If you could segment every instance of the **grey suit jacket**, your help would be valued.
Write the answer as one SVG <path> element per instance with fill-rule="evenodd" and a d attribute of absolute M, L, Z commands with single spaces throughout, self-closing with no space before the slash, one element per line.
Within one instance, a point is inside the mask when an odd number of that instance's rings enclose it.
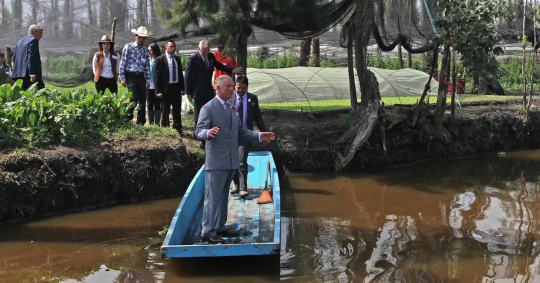
<path fill-rule="evenodd" d="M 213 99 L 203 106 L 200 112 L 198 122 L 196 126 L 195 133 L 196 137 L 201 140 L 206 140 L 205 170 L 230 170 L 239 168 L 239 162 L 238 141 L 243 140 L 252 142 L 259 141 L 259 133 L 239 127 L 239 119 L 235 111 L 230 109 L 226 110 L 225 109 L 218 98 L 214 97 Z M 208 140 L 207 134 L 208 130 L 216 126 L 220 126 L 219 134 Z"/>

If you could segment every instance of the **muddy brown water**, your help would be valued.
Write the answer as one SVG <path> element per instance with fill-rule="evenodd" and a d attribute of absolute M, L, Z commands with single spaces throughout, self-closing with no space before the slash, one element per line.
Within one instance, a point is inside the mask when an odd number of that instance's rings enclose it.
<path fill-rule="evenodd" d="M 272 282 L 280 280 L 296 282 L 540 282 L 540 247 L 539 243 L 540 197 L 540 151 L 522 151 L 463 159 L 428 162 L 403 167 L 343 174 L 290 174 L 282 180 L 282 247 L 280 256 L 181 260 L 160 258 L 159 250 L 162 240 L 158 233 L 171 219 L 181 198 L 154 201 L 56 217 L 20 225 L 0 226 L 0 282 Z"/>

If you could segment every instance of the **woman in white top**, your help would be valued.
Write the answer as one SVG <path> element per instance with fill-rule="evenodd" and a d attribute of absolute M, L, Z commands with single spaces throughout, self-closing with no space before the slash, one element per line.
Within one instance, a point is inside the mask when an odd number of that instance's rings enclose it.
<path fill-rule="evenodd" d="M 94 55 L 93 62 L 93 69 L 95 86 L 98 93 L 103 93 L 107 88 L 112 93 L 118 93 L 118 87 L 117 80 L 118 76 L 117 71 L 117 67 L 118 55 L 114 51 L 114 43 L 108 35 L 104 35 L 98 43 L 98 52 Z"/>
<path fill-rule="evenodd" d="M 161 99 L 155 96 L 155 86 L 152 78 L 150 81 L 150 86 L 147 90 L 147 102 L 148 120 L 150 125 L 155 124 L 159 126 L 161 118 Z M 148 47 L 150 58 L 150 75 L 153 79 L 154 60 L 161 55 L 161 51 L 159 47 L 156 43 L 151 43 Z"/>

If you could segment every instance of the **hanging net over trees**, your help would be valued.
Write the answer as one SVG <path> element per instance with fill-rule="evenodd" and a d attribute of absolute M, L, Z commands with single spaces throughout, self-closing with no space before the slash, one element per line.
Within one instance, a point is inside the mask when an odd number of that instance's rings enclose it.
<path fill-rule="evenodd" d="M 44 35 L 40 42 L 40 49 L 46 83 L 63 86 L 77 86 L 92 80 L 91 60 L 93 55 L 97 50 L 97 40 L 105 34 L 111 35 L 113 19 L 116 18 L 115 48 L 118 52 L 126 44 L 134 40 L 130 30 L 139 26 L 146 26 L 154 35 L 146 40 L 146 45 L 153 41 L 162 42 L 170 38 L 177 40 L 178 50 L 183 53 L 195 52 L 199 39 L 212 38 L 216 31 L 203 23 L 197 27 L 181 31 L 165 27 L 166 20 L 157 13 L 157 2 L 167 8 L 172 8 L 176 3 L 184 0 L 23 0 L 21 1 L 2 1 L 0 28 L 0 43 L 7 47 L 14 48 L 17 41 L 26 35 L 30 24 L 36 23 L 44 27 Z M 251 11 L 248 44 L 251 54 L 260 54 L 260 47 L 267 47 L 269 56 L 280 54 L 287 50 L 298 54 L 299 44 L 291 44 L 291 39 L 295 40 L 318 37 L 321 47 L 320 52 L 322 58 L 334 61 L 336 65 L 345 66 L 346 52 L 343 48 L 347 33 L 341 31 L 352 14 L 356 0 L 298 0 L 293 2 L 303 8 L 296 11 L 275 9 L 279 1 L 239 1 L 237 2 L 256 3 Z M 372 38 L 369 52 L 374 54 L 383 51 L 392 57 L 396 56 L 398 42 L 404 49 L 403 58 L 407 52 L 415 54 L 422 54 L 434 48 L 429 44 L 434 31 L 430 18 L 440 14 L 435 0 L 374 0 L 375 19 L 372 29 L 378 31 Z M 496 21 L 497 27 L 503 39 L 503 44 L 516 44 L 522 25 L 523 8 L 511 0 L 507 8 L 516 15 L 514 22 Z M 327 11 L 325 20 L 313 16 L 316 9 Z M 532 22 L 527 22 L 527 32 L 532 39 Z M 330 25 L 320 25 L 324 22 Z"/>

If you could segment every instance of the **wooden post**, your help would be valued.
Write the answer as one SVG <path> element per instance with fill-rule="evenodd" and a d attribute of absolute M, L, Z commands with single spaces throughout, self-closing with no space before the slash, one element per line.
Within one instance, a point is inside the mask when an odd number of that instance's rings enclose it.
<path fill-rule="evenodd" d="M 112 28 L 111 33 L 111 40 L 114 41 L 115 39 L 116 22 L 117 18 L 116 20 L 116 16 L 113 20 Z"/>
<path fill-rule="evenodd" d="M 12 67 L 13 67 L 12 60 L 13 62 L 13 49 L 9 46 L 6 43 L 5 48 L 5 55 L 6 63 Z"/>

